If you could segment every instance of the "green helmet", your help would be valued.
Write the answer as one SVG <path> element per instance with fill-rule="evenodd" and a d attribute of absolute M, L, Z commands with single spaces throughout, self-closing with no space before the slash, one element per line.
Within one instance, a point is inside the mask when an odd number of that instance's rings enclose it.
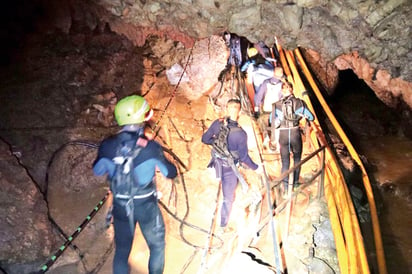
<path fill-rule="evenodd" d="M 116 105 L 114 111 L 115 118 L 117 122 L 120 126 L 132 124 L 138 124 L 148 120 L 151 118 L 152 111 L 149 105 L 146 100 L 142 97 L 137 95 L 131 95 L 133 96 L 128 96 L 120 100 Z"/>

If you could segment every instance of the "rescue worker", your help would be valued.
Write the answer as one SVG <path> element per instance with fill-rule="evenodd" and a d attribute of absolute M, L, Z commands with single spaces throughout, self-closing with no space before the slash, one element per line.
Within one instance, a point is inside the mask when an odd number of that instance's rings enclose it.
<path fill-rule="evenodd" d="M 247 134 L 238 124 L 239 115 L 241 110 L 241 102 L 237 99 L 230 99 L 227 103 L 226 111 L 228 116 L 223 119 L 219 119 L 215 120 L 203 135 L 201 140 L 205 144 L 212 145 L 218 137 L 220 131 L 223 123 L 227 123 L 227 125 L 230 129 L 227 139 L 227 148 L 234 157 L 233 159 L 234 165 L 230 164 L 230 159 L 221 156 L 212 148 L 212 158 L 208 166 L 209 167 L 214 167 L 216 174 L 216 178 L 221 179 L 223 196 L 223 201 L 221 209 L 221 213 L 220 226 L 222 231 L 226 231 L 233 203 L 235 199 L 235 191 L 240 179 L 243 192 L 247 192 L 248 187 L 242 176 L 237 168 L 240 164 L 244 164 L 248 167 L 260 173 L 262 172 L 263 168 L 255 163 L 250 157 L 248 153 L 247 138 Z"/>
<path fill-rule="evenodd" d="M 281 100 L 283 96 L 282 91 L 282 83 L 286 81 L 283 71 L 282 67 L 276 67 L 274 70 L 274 76 L 264 81 L 261 86 L 260 91 L 255 97 L 255 116 L 258 120 L 259 124 L 262 129 L 264 133 L 264 139 L 263 146 L 268 147 L 273 151 L 279 151 L 278 140 L 278 131 L 276 128 L 274 131 L 274 136 L 271 136 L 270 124 L 269 119 L 271 111 L 272 113 L 273 104 Z"/>
<path fill-rule="evenodd" d="M 227 67 L 233 66 L 240 67 L 246 60 L 246 54 L 247 54 L 246 50 L 249 46 L 250 42 L 244 37 L 238 35 L 234 33 L 224 32 L 223 37 L 226 45 L 229 49 L 229 56 L 227 64 Z"/>
<path fill-rule="evenodd" d="M 113 195 L 113 217 L 115 245 L 115 252 L 113 264 L 113 274 L 125 274 L 129 273 L 128 259 L 132 246 L 135 231 L 130 231 L 129 216 L 133 222 L 133 226 L 138 223 L 148 246 L 150 253 L 148 266 L 150 274 L 163 274 L 165 257 L 165 227 L 163 217 L 159 208 L 156 189 L 153 180 L 156 168 L 166 177 L 172 179 L 177 176 L 177 168 L 165 158 L 162 147 L 155 141 L 144 136 L 145 124 L 151 117 L 153 112 L 145 99 L 137 94 L 121 99 L 115 106 L 114 113 L 117 124 L 123 128 L 118 133 L 103 140 L 99 147 L 98 154 L 93 166 L 94 174 L 100 176 L 107 174 L 110 181 L 115 175 L 115 164 L 113 160 L 116 156 L 119 145 L 125 142 L 133 142 L 142 148 L 132 163 L 134 180 L 132 185 L 138 189 L 133 198 L 133 211 L 129 215 L 120 195 Z"/>
<path fill-rule="evenodd" d="M 225 79 L 225 77 L 229 77 L 228 75 L 231 71 L 233 67 L 240 68 L 242 64 L 246 61 L 247 55 L 247 49 L 250 43 L 245 37 L 237 35 L 237 34 L 224 31 L 223 38 L 227 47 L 229 48 L 229 56 L 227 61 L 227 65 L 225 67 L 220 73 L 218 77 L 218 81 L 221 81 Z"/>
<path fill-rule="evenodd" d="M 304 118 L 310 121 L 314 121 L 314 116 L 307 107 L 306 103 L 302 100 L 294 96 L 292 83 L 287 82 L 282 83 L 282 90 L 283 98 L 275 104 L 270 118 L 272 127 L 272 129 L 277 128 L 279 129 L 279 139 L 281 159 L 281 172 L 282 174 L 288 170 L 290 166 L 290 155 L 292 152 L 294 165 L 297 165 L 301 160 L 303 146 L 302 141 L 301 130 L 299 125 L 299 121 Z M 300 172 L 300 168 L 298 168 L 294 171 L 293 178 L 293 185 L 298 187 Z M 283 179 L 284 194 L 288 193 L 288 176 Z"/>
<path fill-rule="evenodd" d="M 260 54 L 256 48 L 252 47 L 247 50 L 249 58 L 241 67 L 241 72 L 246 73 L 248 78 L 252 81 L 254 89 L 255 94 L 254 99 L 256 105 L 256 96 L 260 93 L 260 89 L 261 85 L 265 80 L 273 77 L 274 73 L 274 65 L 270 61 L 266 59 Z"/>

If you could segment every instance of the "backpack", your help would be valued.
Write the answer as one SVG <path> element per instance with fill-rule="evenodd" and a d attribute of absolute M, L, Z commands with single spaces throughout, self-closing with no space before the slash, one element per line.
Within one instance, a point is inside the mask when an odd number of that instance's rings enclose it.
<path fill-rule="evenodd" d="M 130 138 L 122 141 L 118 146 L 116 150 L 116 155 L 112 160 L 115 164 L 115 171 L 113 176 L 110 180 L 110 189 L 113 195 L 113 199 L 117 201 L 119 205 L 125 206 L 126 214 L 129 218 L 130 227 L 133 234 L 134 232 L 134 225 L 133 216 L 134 206 L 133 199 L 139 190 L 140 188 L 134 180 L 133 171 L 134 166 L 133 161 L 139 154 L 145 145 L 147 145 L 147 140 L 135 134 L 129 134 Z"/>
<path fill-rule="evenodd" d="M 218 157 L 228 159 L 237 159 L 238 157 L 237 153 L 235 152 L 230 152 L 228 148 L 228 137 L 230 133 L 231 132 L 241 130 L 240 126 L 229 127 L 227 120 L 225 119 L 226 120 L 222 121 L 221 126 L 219 132 L 217 136 L 212 144 L 213 151 L 217 154 Z"/>
<path fill-rule="evenodd" d="M 299 125 L 299 121 L 301 117 L 295 114 L 295 111 L 297 108 L 296 104 L 300 101 L 292 96 L 287 96 L 282 102 L 282 111 L 286 127 L 294 127 Z"/>
<path fill-rule="evenodd" d="M 246 192 L 248 188 L 248 185 L 241 173 L 240 174 L 235 162 L 239 158 L 238 151 L 230 152 L 228 148 L 228 137 L 231 132 L 238 131 L 242 130 L 240 126 L 235 126 L 229 127 L 227 120 L 225 119 L 222 123 L 217 137 L 212 144 L 212 153 L 217 157 L 226 160 L 231 167 L 233 171 L 238 179 L 244 191 Z"/>

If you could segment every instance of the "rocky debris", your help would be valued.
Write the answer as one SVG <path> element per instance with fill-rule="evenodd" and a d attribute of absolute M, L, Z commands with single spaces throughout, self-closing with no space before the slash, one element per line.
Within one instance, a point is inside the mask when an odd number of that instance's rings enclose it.
<path fill-rule="evenodd" d="M 320 87 L 324 88 L 328 94 L 332 95 L 339 82 L 339 71 L 335 64 L 328 61 L 321 57 L 319 53 L 314 50 L 310 49 L 302 49 L 301 52 L 304 57 L 306 61 L 308 66 L 310 67 L 316 78 L 320 83 Z"/>

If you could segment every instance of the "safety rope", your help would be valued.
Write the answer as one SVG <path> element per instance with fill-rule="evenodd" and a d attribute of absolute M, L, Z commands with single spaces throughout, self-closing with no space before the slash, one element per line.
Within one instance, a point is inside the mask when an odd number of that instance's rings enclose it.
<path fill-rule="evenodd" d="M 96 214 L 102 207 L 107 200 L 110 194 L 109 190 L 105 195 L 97 204 L 90 213 L 72 234 L 71 236 L 66 236 L 61 228 L 57 227 L 67 241 L 48 259 L 48 261 L 41 266 L 39 271 L 33 273 L 43 273 L 47 272 L 50 268 L 69 246 L 74 246 L 73 242 L 74 240 L 92 219 Z M 159 201 L 159 203 L 166 211 L 169 214 L 175 219 L 181 223 L 181 226 L 185 225 L 198 230 L 204 233 L 210 234 L 207 230 L 197 226 L 189 223 L 185 221 L 188 215 L 188 210 L 190 207 L 188 201 L 187 190 L 184 184 L 184 177 L 183 173 L 179 172 L 185 192 L 187 213 L 183 219 L 178 218 L 174 213 L 170 211 L 166 205 Z M 46 177 L 46 183 L 48 182 L 49 174 L 49 170 L 58 153 L 66 147 L 70 145 L 79 145 L 97 149 L 99 145 L 83 141 L 71 141 L 64 144 L 55 151 L 52 156 L 47 168 Z M 177 163 L 178 167 L 181 166 L 187 170 L 187 168 L 177 155 L 169 149 L 165 147 L 162 147 L 165 152 L 170 154 Z M 186 240 L 181 231 L 181 236 L 184 242 L 198 249 L 200 246 L 193 244 Z M 223 241 L 218 236 L 214 235 L 221 243 L 211 248 L 219 248 L 223 245 Z M 52 222 L 57 226 L 58 226 L 54 221 Z"/>
<path fill-rule="evenodd" d="M 57 259 L 66 249 L 80 233 L 102 207 L 103 205 L 106 201 L 109 196 L 109 192 L 107 192 L 105 196 L 103 198 L 93 209 L 90 213 L 78 227 L 61 247 L 50 258 L 45 264 L 41 266 L 41 270 L 36 273 L 45 273 L 54 263 Z"/>
<path fill-rule="evenodd" d="M 157 136 L 160 129 L 157 132 L 156 130 L 159 125 L 160 121 L 164 118 L 163 117 L 172 101 L 174 98 L 178 88 L 185 73 L 188 65 L 191 59 L 193 50 L 194 47 L 192 47 L 190 51 L 185 65 L 178 81 L 176 85 L 173 90 L 172 94 L 169 99 L 160 116 L 160 117 L 155 124 L 154 128 L 152 129 L 155 133 L 155 137 Z"/>
<path fill-rule="evenodd" d="M 263 175 L 260 175 L 262 184 L 265 186 L 266 194 L 267 205 L 269 210 L 269 214 L 271 214 L 269 221 L 270 221 L 273 247 L 274 255 L 275 259 L 276 273 L 281 274 L 283 269 L 282 258 L 280 247 L 277 240 L 277 236 L 276 227 L 274 223 L 273 216 L 274 214 L 273 201 L 277 201 L 276 197 L 272 200 L 271 193 L 271 188 L 268 175 L 264 164 L 264 160 L 262 154 L 263 150 L 260 146 L 258 141 L 258 137 L 256 133 L 256 128 L 257 126 L 255 121 L 250 117 L 250 121 L 253 126 L 253 130 L 256 144 L 257 145 L 260 163 L 262 166 L 263 171 Z"/>
<path fill-rule="evenodd" d="M 63 230 L 58 227 L 64 237 L 65 237 L 66 241 L 50 258 L 41 268 L 37 273 L 45 273 L 63 253 L 69 245 L 73 245 L 73 241 L 101 208 L 106 201 L 110 194 L 109 190 L 102 199 L 98 203 L 90 214 L 86 218 L 69 238 L 65 235 Z M 183 226 L 185 225 L 200 231 L 206 233 L 210 236 L 210 232 L 200 227 L 191 224 L 185 221 L 189 214 L 189 208 L 187 192 L 184 183 L 184 176 L 180 171 L 179 173 L 182 179 L 182 183 L 184 188 L 186 200 L 186 206 L 187 210 L 183 219 L 178 218 L 175 214 L 170 211 L 166 205 L 159 201 L 159 204 L 173 217 L 181 223 L 180 228 L 180 233 L 184 242 L 198 249 L 203 247 L 191 243 L 184 237 L 183 230 Z M 192 47 L 183 71 L 176 86 L 175 87 L 173 92 L 160 117 L 156 123 L 153 132 L 157 128 L 160 122 L 167 110 L 176 93 L 178 87 L 189 63 L 193 49 Z M 82 145 L 94 148 L 98 148 L 98 145 L 89 143 L 82 141 L 72 141 L 63 145 L 53 153 L 47 169 L 49 169 L 57 153 L 68 145 L 74 145 L 72 144 Z M 162 147 L 164 151 L 170 154 L 175 159 L 179 166 L 181 166 L 185 169 L 188 170 L 182 161 L 168 148 Z M 222 239 L 213 234 L 218 239 L 220 244 L 208 248 L 220 248 L 223 244 Z M 46 172 L 46 183 L 48 179 L 48 172 Z M 156 137 L 158 132 L 157 131 L 155 137 Z"/>
<path fill-rule="evenodd" d="M 206 244 L 206 248 L 204 248 L 204 253 L 201 260 L 201 264 L 198 273 L 199 274 L 203 273 L 203 269 L 204 271 L 206 269 L 207 261 L 207 256 L 209 253 L 209 252 L 211 245 L 212 237 L 211 237 L 213 229 L 215 225 L 218 209 L 219 205 L 218 205 L 220 193 L 221 192 L 222 182 L 220 182 L 218 188 L 216 196 L 215 204 L 215 209 L 213 213 L 212 220 L 210 226 Z"/>
<path fill-rule="evenodd" d="M 159 204 L 175 219 L 180 222 L 180 232 L 182 240 L 187 244 L 195 248 L 195 250 L 206 249 L 206 253 L 211 249 L 220 249 L 223 245 L 223 240 L 212 232 L 187 222 L 186 219 L 189 214 L 189 205 L 187 191 L 184 180 L 184 175 L 180 172 L 179 172 L 184 190 L 186 203 L 186 211 L 185 215 L 182 219 L 178 217 L 164 204 L 159 199 Z M 102 207 L 107 200 L 110 194 L 109 190 L 102 199 L 97 204 L 90 213 L 70 237 L 65 237 L 66 241 L 42 267 L 38 273 L 44 273 L 49 270 L 58 257 L 60 257 L 69 245 L 73 245 L 73 241 L 80 233 Z M 211 247 L 209 243 L 206 248 L 202 246 L 196 245 L 188 241 L 185 237 L 183 231 L 183 226 L 188 226 L 208 234 L 208 238 L 209 240 L 212 236 L 218 240 L 218 243 Z M 156 123 L 152 131 L 156 132 L 155 137 L 159 133 L 155 131 L 166 112 L 176 94 L 177 89 L 183 77 L 191 58 L 193 49 L 192 48 L 180 78 L 171 95 L 168 102 L 162 112 L 160 117 Z M 78 145 L 82 145 L 94 148 L 98 148 L 98 145 L 89 143 L 82 141 L 72 141 L 61 146 L 53 155 L 49 163 L 49 167 L 56 154 L 66 146 L 74 144 Z M 171 155 L 178 165 L 184 167 L 187 171 L 187 168 L 181 160 L 170 149 L 163 147 L 163 150 Z M 185 264 L 187 267 L 190 262 Z"/>

